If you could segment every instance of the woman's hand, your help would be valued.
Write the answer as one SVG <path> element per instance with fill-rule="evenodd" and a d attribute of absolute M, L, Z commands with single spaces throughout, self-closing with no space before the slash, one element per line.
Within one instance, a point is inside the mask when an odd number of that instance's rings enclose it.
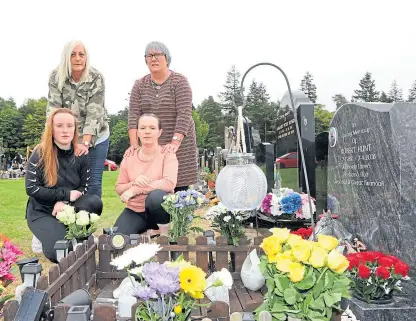
<path fill-rule="evenodd" d="M 132 185 L 136 185 L 140 187 L 147 187 L 149 185 L 150 181 L 145 175 L 139 175 L 133 183 Z"/>
<path fill-rule="evenodd" d="M 177 151 L 180 145 L 175 143 L 169 143 L 171 144 L 164 145 L 162 151 L 165 152 L 171 153 L 175 154 Z"/>
<path fill-rule="evenodd" d="M 75 201 L 81 196 L 82 196 L 82 193 L 77 190 L 71 190 L 70 195 L 70 202 L 74 202 Z"/>
<path fill-rule="evenodd" d="M 89 151 L 88 147 L 83 144 L 76 144 L 75 147 L 75 154 L 76 156 L 87 155 Z"/>
<path fill-rule="evenodd" d="M 60 201 L 56 203 L 55 204 L 52 212 L 52 216 L 56 216 L 57 213 L 63 210 L 63 209 L 65 205 L 66 204 Z"/>
<path fill-rule="evenodd" d="M 133 188 L 131 188 L 127 190 L 120 196 L 120 198 L 123 203 L 125 203 L 130 199 L 137 195 Z"/>
<path fill-rule="evenodd" d="M 135 151 L 138 150 L 139 146 L 136 144 L 132 145 L 131 145 L 125 152 L 123 156 L 123 158 L 125 157 L 129 157 L 134 155 Z"/>

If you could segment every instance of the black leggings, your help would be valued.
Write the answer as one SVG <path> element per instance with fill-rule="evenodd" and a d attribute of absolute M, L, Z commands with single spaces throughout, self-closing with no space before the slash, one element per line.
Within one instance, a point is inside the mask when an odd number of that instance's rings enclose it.
<path fill-rule="evenodd" d="M 27 211 L 27 222 L 29 228 L 35 236 L 39 239 L 42 244 L 42 249 L 46 258 L 55 263 L 58 263 L 56 259 L 56 252 L 54 248 L 56 241 L 65 239 L 66 232 L 66 226 L 57 220 L 54 216 L 50 215 L 38 217 L 31 215 L 30 211 Z M 73 205 L 75 208 L 76 212 L 83 210 L 101 215 L 102 207 L 102 201 L 97 195 L 84 195 L 77 199 L 77 200 Z"/>
<path fill-rule="evenodd" d="M 165 211 L 161 205 L 163 201 L 163 197 L 169 193 L 162 190 L 154 190 L 148 194 L 145 203 L 145 212 L 136 212 L 128 208 L 125 208 L 116 221 L 114 225 L 118 227 L 117 232 L 126 235 L 142 233 L 149 229 L 159 229 L 158 224 L 166 224 L 170 222 L 170 215 Z"/>

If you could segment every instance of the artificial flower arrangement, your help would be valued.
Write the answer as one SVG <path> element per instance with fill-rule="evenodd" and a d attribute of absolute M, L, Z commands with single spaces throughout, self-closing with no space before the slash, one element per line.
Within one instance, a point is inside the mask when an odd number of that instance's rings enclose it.
<path fill-rule="evenodd" d="M 0 318 L 2 315 L 2 310 L 4 303 L 8 300 L 14 296 L 12 295 L 8 295 L 2 296 L 3 292 L 5 292 L 5 288 L 9 285 L 15 280 L 15 276 L 11 272 L 12 267 L 16 262 L 18 257 L 24 253 L 16 246 L 12 243 L 10 239 L 0 234 Z"/>
<path fill-rule="evenodd" d="M 346 275 L 346 271 L 349 265 L 347 258 L 337 251 L 338 240 L 330 235 L 319 235 L 317 242 L 303 240 L 301 236 L 290 233 L 290 229 L 282 228 L 274 228 L 270 230 L 273 234 L 263 240 L 261 247 L 265 253 L 261 258 L 260 268 L 265 278 L 268 290 L 263 303 L 256 311 L 257 317 L 261 311 L 269 311 L 276 320 L 285 320 L 289 317 L 312 321 L 319 320 L 330 320 L 334 309 L 340 309 L 341 297 L 350 298 L 350 280 Z"/>
<path fill-rule="evenodd" d="M 171 242 L 176 242 L 181 236 L 188 235 L 190 231 L 195 232 L 204 232 L 204 230 L 198 227 L 192 225 L 195 218 L 199 218 L 199 216 L 195 215 L 195 211 L 204 201 L 205 197 L 199 192 L 193 189 L 189 189 L 185 191 L 179 191 L 173 194 L 168 195 L 164 197 L 164 201 L 161 206 L 171 215 L 171 224 L 169 234 Z"/>
<path fill-rule="evenodd" d="M 273 193 L 268 193 L 263 200 L 260 206 L 261 212 L 266 214 L 270 216 L 280 216 L 284 214 L 288 214 L 290 215 L 295 214 L 295 218 L 300 219 L 310 219 L 312 215 L 316 210 L 315 203 L 315 199 L 311 197 L 312 203 L 312 214 L 309 207 L 308 195 L 304 193 L 299 193 L 295 192 L 291 189 L 287 188 L 282 188 L 280 191 L 280 196 Z"/>
<path fill-rule="evenodd" d="M 210 286 L 207 283 L 205 271 L 184 260 L 182 255 L 174 262 L 166 262 L 162 264 L 152 260 L 155 255 L 161 250 L 160 246 L 156 244 L 152 244 L 142 243 L 135 247 L 127 250 L 120 256 L 114 259 L 110 264 L 117 267 L 120 270 L 126 268 L 130 278 L 133 274 L 137 282 L 132 280 L 132 287 L 128 290 L 129 294 L 139 299 L 141 303 L 136 310 L 136 318 L 139 320 L 154 321 L 184 321 L 189 319 L 192 309 L 198 306 L 207 306 L 197 303 L 197 299 L 203 299 L 206 291 L 213 287 L 224 287 L 231 290 L 233 281 L 230 273 L 225 269 L 213 273 L 210 278 Z"/>
<path fill-rule="evenodd" d="M 409 267 L 406 263 L 391 255 L 387 255 L 380 252 L 369 251 L 367 252 L 362 252 L 352 253 L 347 256 L 349 263 L 349 275 L 353 282 L 354 293 L 358 298 L 365 299 L 368 303 L 371 300 L 381 300 L 391 298 L 394 292 L 402 290 L 401 286 L 402 280 L 408 280 Z"/>
<path fill-rule="evenodd" d="M 57 213 L 56 218 L 62 223 L 67 226 L 67 233 L 65 238 L 71 240 L 75 239 L 79 239 L 89 237 L 92 233 L 96 231 L 97 227 L 97 223 L 100 218 L 99 215 L 82 210 L 76 213 L 75 208 L 69 205 L 65 205 L 62 211 Z"/>
<path fill-rule="evenodd" d="M 214 230 L 227 238 L 229 244 L 238 245 L 239 238 L 245 237 L 245 230 L 243 225 L 243 221 L 247 219 L 250 214 L 245 213 L 240 211 L 231 211 L 224 205 L 221 202 L 216 205 L 209 208 L 205 214 L 205 218 L 211 221 L 214 226 L 216 226 Z"/>

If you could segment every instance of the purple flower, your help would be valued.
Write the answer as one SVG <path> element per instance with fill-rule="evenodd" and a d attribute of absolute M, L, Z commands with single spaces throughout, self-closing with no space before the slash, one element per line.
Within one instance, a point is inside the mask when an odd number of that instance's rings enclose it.
<path fill-rule="evenodd" d="M 147 286 L 145 286 L 138 284 L 132 290 L 131 294 L 135 297 L 144 300 L 155 299 L 159 298 L 158 297 L 156 293 L 155 290 Z"/>
<path fill-rule="evenodd" d="M 163 294 L 168 294 L 176 292 L 179 290 L 179 267 L 169 267 L 166 265 L 155 262 L 151 262 L 146 264 L 145 263 L 142 273 L 146 282 L 148 283 L 150 287 L 158 293 Z"/>
<path fill-rule="evenodd" d="M 192 215 L 188 215 L 189 222 L 190 220 L 192 223 L 193 217 Z"/>

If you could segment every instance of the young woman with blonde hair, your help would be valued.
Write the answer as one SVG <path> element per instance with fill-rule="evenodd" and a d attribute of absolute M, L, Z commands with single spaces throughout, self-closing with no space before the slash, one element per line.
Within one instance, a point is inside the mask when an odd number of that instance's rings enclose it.
<path fill-rule="evenodd" d="M 74 113 L 65 107 L 52 111 L 48 118 L 42 137 L 41 142 L 35 149 L 28 161 L 28 168 L 25 180 L 26 193 L 29 197 L 26 210 L 26 217 L 29 228 L 36 237 L 41 241 L 44 255 L 53 262 L 57 262 L 54 247 L 56 241 L 65 239 L 66 227 L 55 218 L 56 214 L 68 203 L 74 206 L 77 211 L 84 210 L 101 215 L 102 203 L 100 197 L 93 195 L 88 195 L 90 176 L 89 156 L 85 155 L 75 156 L 74 147 L 77 143 L 77 125 Z"/>

